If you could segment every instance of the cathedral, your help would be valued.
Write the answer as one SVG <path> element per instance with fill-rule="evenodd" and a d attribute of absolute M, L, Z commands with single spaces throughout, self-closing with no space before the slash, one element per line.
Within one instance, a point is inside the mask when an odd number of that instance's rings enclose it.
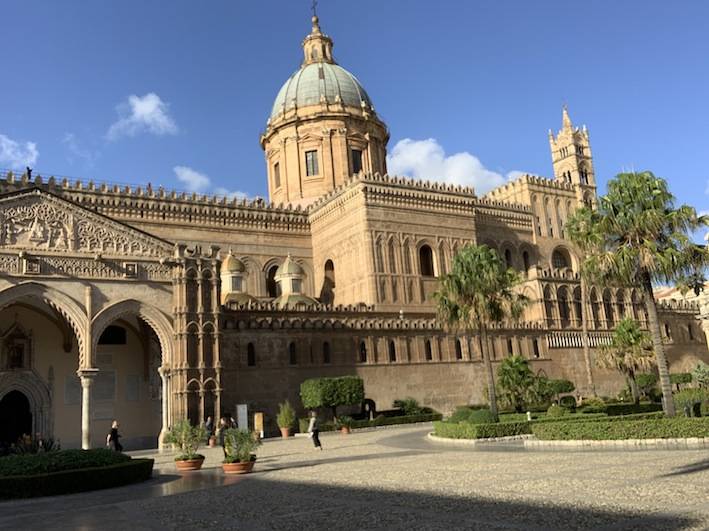
<path fill-rule="evenodd" d="M 274 432 L 277 404 L 286 399 L 299 406 L 299 383 L 310 377 L 356 375 L 364 379 L 366 395 L 381 409 L 390 408 L 394 399 L 409 397 L 440 411 L 485 400 L 485 378 L 477 337 L 443 328 L 436 318 L 435 293 L 439 276 L 448 272 L 457 250 L 467 244 L 485 244 L 497 250 L 508 265 L 521 273 L 521 289 L 531 300 L 521 321 L 494 328 L 489 338 L 493 364 L 514 353 L 529 359 L 536 373 L 574 381 L 580 394 L 616 395 L 625 385 L 620 376 L 583 361 L 581 313 L 585 306 L 592 348 L 607 342 L 613 327 L 625 315 L 646 323 L 645 309 L 637 289 L 593 286 L 586 301 L 581 299 L 579 251 L 566 239 L 565 222 L 578 206 L 597 202 L 596 182 L 588 130 L 574 126 L 565 108 L 559 133 L 549 133 L 552 177 L 525 175 L 482 196 L 470 188 L 390 176 L 385 168 L 389 132 L 359 80 L 335 61 L 332 41 L 313 16 L 311 32 L 302 40 L 303 63 L 278 91 L 259 142 L 265 155 L 269 200 L 248 200 L 180 193 L 148 186 L 126 187 L 7 172 L 0 181 L 0 443 L 8 444 L 24 433 L 59 439 L 63 447 L 101 447 L 112 419 L 120 419 L 126 448 L 154 447 L 172 423 L 185 417 L 195 423 L 234 410 L 239 403 L 265 415 L 267 432 Z M 659 305 L 671 372 L 686 371 L 709 357 L 705 335 L 709 322 L 693 301 L 671 300 Z"/>

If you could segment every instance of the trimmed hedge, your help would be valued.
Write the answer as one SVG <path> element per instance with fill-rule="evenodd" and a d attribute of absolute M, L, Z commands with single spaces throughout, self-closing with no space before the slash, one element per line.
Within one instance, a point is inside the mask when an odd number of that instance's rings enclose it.
<path fill-rule="evenodd" d="M 151 477 L 154 463 L 153 459 L 129 459 L 127 461 L 105 466 L 68 470 L 30 475 L 13 475 L 0 477 L 0 499 L 22 498 L 66 494 L 115 487 L 143 481 Z"/>
<path fill-rule="evenodd" d="M 528 422 L 513 422 L 482 424 L 474 424 L 467 422 L 454 423 L 444 421 L 434 422 L 434 434 L 437 436 L 458 439 L 477 439 L 503 437 L 527 434 L 531 434 L 531 424 Z"/>
<path fill-rule="evenodd" d="M 335 408 L 339 406 L 358 404 L 364 400 L 364 384 L 361 378 L 353 376 L 345 376 L 333 378 L 319 378 L 309 379 L 302 382 L 300 388 L 300 394 L 303 405 L 306 409 L 316 409 L 322 407 L 326 407 Z"/>
<path fill-rule="evenodd" d="M 532 432 L 538 439 L 545 440 L 609 440 L 671 438 L 704 437 L 709 437 L 709 418 L 677 418 L 661 418 L 637 420 L 619 419 L 610 419 L 603 421 L 581 422 L 563 422 L 538 424 L 532 425 Z"/>
<path fill-rule="evenodd" d="M 448 420 L 452 422 L 470 422 L 475 424 L 488 423 L 494 422 L 494 417 L 489 409 L 471 409 L 465 406 L 457 408 Z"/>
<path fill-rule="evenodd" d="M 25 454 L 11 455 L 0 458 L 0 478 L 11 476 L 27 476 L 88 468 L 94 468 L 108 466 L 123 463 L 131 460 L 130 456 L 103 448 L 87 450 L 72 449 L 35 454 Z"/>
<path fill-rule="evenodd" d="M 608 416 L 629 415 L 633 414 L 654 412 L 658 411 L 662 411 L 662 404 L 658 403 L 642 403 L 638 404 L 628 403 L 617 403 L 615 404 L 608 404 L 606 407 L 606 412 Z"/>
<path fill-rule="evenodd" d="M 355 429 L 391 425 L 408 424 L 424 422 L 438 421 L 442 419 L 441 413 L 423 413 L 418 415 L 401 416 L 393 417 L 386 417 L 382 415 L 378 416 L 374 419 L 370 420 L 356 420 L 351 423 L 351 428 Z M 319 422 L 319 432 L 335 431 L 336 427 L 332 421 Z M 309 422 L 309 418 L 300 418 L 299 423 L 300 433 L 307 433 L 307 430 Z"/>

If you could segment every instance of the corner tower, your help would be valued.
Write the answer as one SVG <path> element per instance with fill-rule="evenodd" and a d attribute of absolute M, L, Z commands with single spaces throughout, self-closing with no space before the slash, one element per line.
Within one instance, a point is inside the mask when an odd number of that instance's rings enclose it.
<path fill-rule="evenodd" d="M 575 185 L 579 202 L 583 202 L 589 205 L 595 203 L 596 189 L 595 177 L 588 130 L 584 125 L 581 129 L 573 126 L 565 105 L 562 114 L 562 127 L 555 137 L 550 129 L 549 134 L 549 139 L 551 151 L 554 175 L 555 179 Z"/>
<path fill-rule="evenodd" d="M 260 144 L 264 150 L 267 167 L 269 197 L 271 201 L 305 206 L 332 190 L 360 171 L 386 173 L 386 148 L 389 138 L 387 127 L 379 118 L 367 93 L 355 76 L 337 64 L 332 54 L 333 40 L 321 32 L 318 17 L 312 17 L 312 30 L 302 43 L 304 58 L 302 65 L 282 86 L 275 99 L 265 132 L 261 135 Z"/>

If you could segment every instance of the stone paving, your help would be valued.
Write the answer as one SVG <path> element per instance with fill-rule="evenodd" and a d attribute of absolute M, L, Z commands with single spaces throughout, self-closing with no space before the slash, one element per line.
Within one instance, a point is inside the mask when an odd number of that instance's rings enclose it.
<path fill-rule="evenodd" d="M 434 444 L 425 437 L 430 428 L 418 426 L 355 433 L 351 435 L 323 434 L 324 452 L 313 450 L 309 438 L 267 441 L 260 449 L 255 474 L 226 478 L 219 469 L 220 449 L 208 449 L 205 471 L 177 475 L 169 455 L 158 456 L 155 479 L 140 485 L 67 496 L 0 503 L 0 529 L 128 529 L 132 531 L 164 529 L 352 529 L 591 530 L 709 530 L 709 453 L 705 450 L 667 450 L 591 452 L 525 452 L 521 442 L 470 448 Z"/>

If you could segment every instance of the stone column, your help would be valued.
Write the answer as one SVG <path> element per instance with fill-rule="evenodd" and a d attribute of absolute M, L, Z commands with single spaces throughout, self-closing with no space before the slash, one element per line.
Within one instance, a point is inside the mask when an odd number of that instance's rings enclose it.
<path fill-rule="evenodd" d="M 162 421 L 161 430 L 158 439 L 158 446 L 159 452 L 163 452 L 163 442 L 169 428 L 169 401 L 168 378 L 169 369 L 161 366 L 158 369 L 162 384 L 162 398 L 161 396 Z"/>
<path fill-rule="evenodd" d="M 81 416 L 82 438 L 82 449 L 90 449 L 91 447 L 90 429 L 91 413 L 91 385 L 99 369 L 81 369 L 76 372 L 81 381 L 82 391 L 82 405 Z"/>

